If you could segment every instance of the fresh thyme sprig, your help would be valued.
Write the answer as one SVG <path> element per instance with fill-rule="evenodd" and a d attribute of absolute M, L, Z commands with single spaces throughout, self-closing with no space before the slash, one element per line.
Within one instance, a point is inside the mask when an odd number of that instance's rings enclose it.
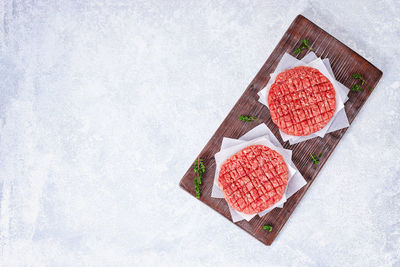
<path fill-rule="evenodd" d="M 310 157 L 314 164 L 318 164 L 320 160 L 320 158 L 322 155 L 322 154 L 321 152 L 318 156 L 314 154 L 310 154 Z"/>
<path fill-rule="evenodd" d="M 198 158 L 198 161 L 197 159 L 194 165 L 194 172 L 199 175 L 196 177 L 198 178 L 198 182 L 201 186 L 202 182 L 202 176 L 205 171 L 205 166 L 202 159 Z"/>
<path fill-rule="evenodd" d="M 194 184 L 196 196 L 197 199 L 199 199 L 201 195 L 201 189 L 199 184 L 198 181 L 197 176 L 194 180 Z"/>
<path fill-rule="evenodd" d="M 251 122 L 257 120 L 257 117 L 253 116 L 241 115 L 240 117 L 239 115 L 239 120 L 247 122 Z"/>
<path fill-rule="evenodd" d="M 361 85 L 364 85 L 365 81 L 365 80 L 362 75 L 358 73 L 354 73 L 353 76 L 353 78 L 358 79 L 361 81 Z"/>
<path fill-rule="evenodd" d="M 296 54 L 296 55 L 300 53 L 302 50 L 307 49 L 311 51 L 312 49 L 307 39 L 303 39 L 301 44 L 298 48 L 294 50 L 294 54 Z"/>
<path fill-rule="evenodd" d="M 355 73 L 351 76 L 354 78 L 359 80 L 359 82 L 353 85 L 352 88 L 353 91 L 359 91 L 363 92 L 364 90 L 364 88 L 362 87 L 365 83 L 366 82 L 364 78 L 361 74 L 357 73 Z M 370 91 L 372 90 L 372 87 L 370 86 L 369 85 L 367 89 Z"/>
<path fill-rule="evenodd" d="M 263 229 L 269 232 L 271 232 L 273 229 L 272 225 L 265 225 L 264 224 Z"/>
<path fill-rule="evenodd" d="M 361 84 L 355 84 L 352 86 L 352 90 L 355 91 L 359 91 L 359 90 L 363 91 L 363 90 L 360 85 Z"/>
<path fill-rule="evenodd" d="M 197 175 L 195 179 L 194 180 L 194 184 L 195 188 L 196 198 L 198 198 L 199 199 L 201 195 L 201 187 L 203 174 L 204 174 L 206 169 L 202 159 L 199 156 L 198 158 L 195 162 L 193 169 L 194 171 Z"/>

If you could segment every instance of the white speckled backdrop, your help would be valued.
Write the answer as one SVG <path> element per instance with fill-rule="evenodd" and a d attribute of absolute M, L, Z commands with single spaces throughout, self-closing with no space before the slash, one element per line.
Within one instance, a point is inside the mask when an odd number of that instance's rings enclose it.
<path fill-rule="evenodd" d="M 0 5 L 0 264 L 5 266 L 38 265 L 191 266 L 400 266 L 400 48 L 400 3 L 396 1 L 258 1 L 43 1 L 2 0 Z M 271 248 L 265 246 L 195 199 L 178 187 L 178 182 L 194 158 L 214 132 L 267 58 L 293 19 L 300 12 L 376 65 L 384 72 L 383 78 Z"/>

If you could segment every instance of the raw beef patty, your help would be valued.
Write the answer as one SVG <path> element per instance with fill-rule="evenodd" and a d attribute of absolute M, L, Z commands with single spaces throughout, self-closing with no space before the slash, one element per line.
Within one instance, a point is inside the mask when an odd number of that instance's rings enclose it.
<path fill-rule="evenodd" d="M 334 88 L 331 82 L 320 72 L 314 68 L 304 66 L 300 66 L 285 71 L 277 75 L 275 81 L 271 86 L 267 100 L 273 122 L 277 125 L 280 130 L 289 135 L 296 136 L 306 136 L 318 131 L 324 127 L 330 120 L 335 113 L 336 103 L 336 96 Z"/>
<path fill-rule="evenodd" d="M 221 167 L 218 182 L 226 200 L 230 206 L 237 211 L 247 214 L 256 214 L 270 207 L 281 199 L 285 191 L 289 175 L 287 166 L 282 156 L 274 150 L 262 145 L 252 145 L 231 156 Z"/>

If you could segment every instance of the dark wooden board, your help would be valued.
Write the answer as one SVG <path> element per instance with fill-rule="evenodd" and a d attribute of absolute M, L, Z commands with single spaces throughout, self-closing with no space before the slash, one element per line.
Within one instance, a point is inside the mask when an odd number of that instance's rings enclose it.
<path fill-rule="evenodd" d="M 204 160 L 207 170 L 203 178 L 202 193 L 200 200 L 230 220 L 231 218 L 226 201 L 222 199 L 211 198 L 211 191 L 215 170 L 215 164 L 214 155 L 219 151 L 223 137 L 238 138 L 260 123 L 265 123 L 280 141 L 284 148 L 293 150 L 292 160 L 307 181 L 307 185 L 300 190 L 287 201 L 282 209 L 276 208 L 263 217 L 256 216 L 249 222 L 243 220 L 235 224 L 266 245 L 271 245 L 286 222 L 347 130 L 347 128 L 330 133 L 323 138 L 316 138 L 293 145 L 282 141 L 276 125 L 272 122 L 268 109 L 258 102 L 257 92 L 266 86 L 269 79 L 269 74 L 273 72 L 283 54 L 287 52 L 293 55 L 293 50 L 300 45 L 302 39 L 307 39 L 317 56 L 324 58 L 329 58 L 336 79 L 349 88 L 357 81 L 352 77 L 352 73 L 361 73 L 366 81 L 364 88 L 370 86 L 374 89 L 382 75 L 381 71 L 369 62 L 352 50 L 303 16 L 299 14 L 289 27 L 274 50 L 248 87 L 199 155 Z M 345 105 L 345 109 L 350 125 L 370 95 L 373 91 L 366 90 L 362 92 L 356 92 L 350 91 L 348 100 Z M 180 182 L 180 186 L 195 197 L 193 181 L 195 177 L 192 164 Z M 250 114 L 259 117 L 257 123 L 247 123 L 239 121 L 238 117 L 244 114 Z M 323 155 L 318 165 L 313 164 L 309 158 L 310 153 L 322 153 Z M 273 224 L 273 231 L 269 233 L 262 229 L 265 224 Z M 303 51 L 296 57 L 301 58 L 307 53 Z"/>

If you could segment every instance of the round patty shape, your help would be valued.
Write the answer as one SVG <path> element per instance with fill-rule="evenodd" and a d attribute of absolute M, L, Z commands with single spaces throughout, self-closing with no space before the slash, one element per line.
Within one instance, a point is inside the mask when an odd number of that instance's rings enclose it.
<path fill-rule="evenodd" d="M 282 156 L 274 150 L 262 145 L 253 145 L 245 148 L 232 156 L 221 166 L 218 182 L 226 200 L 230 206 L 237 211 L 247 214 L 256 214 L 270 207 L 281 199 L 285 191 L 289 176 L 288 168 Z"/>
<path fill-rule="evenodd" d="M 267 100 L 272 120 L 277 125 L 280 130 L 289 135 L 296 136 L 306 136 L 318 131 L 324 127 L 330 120 L 335 113 L 336 105 L 336 94 L 332 83 L 318 70 L 312 67 L 300 66 L 285 71 L 278 74 L 270 89 Z"/>

